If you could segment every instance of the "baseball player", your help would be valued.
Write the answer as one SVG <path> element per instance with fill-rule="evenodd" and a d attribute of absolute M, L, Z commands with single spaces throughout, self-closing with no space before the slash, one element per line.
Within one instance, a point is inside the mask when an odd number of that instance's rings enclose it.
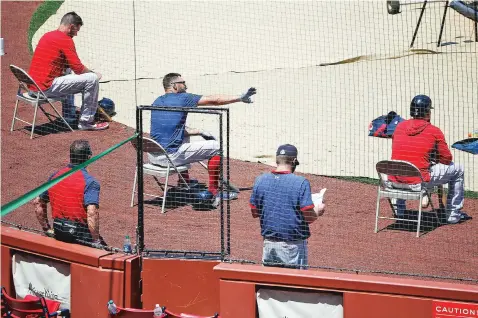
<path fill-rule="evenodd" d="M 392 159 L 410 162 L 419 169 L 427 187 L 431 188 L 439 185 L 448 184 L 448 192 L 446 206 L 446 222 L 453 224 L 471 218 L 461 210 L 464 202 L 464 171 L 463 166 L 452 162 L 452 155 L 449 149 L 443 133 L 440 129 L 430 123 L 432 104 L 430 97 L 423 95 L 417 95 L 412 100 L 410 106 L 410 114 L 412 118 L 398 124 L 392 138 Z M 388 176 L 388 180 L 392 182 L 392 187 L 417 190 L 421 188 L 419 177 L 406 177 Z M 403 217 L 405 206 L 405 200 L 397 200 L 398 216 Z"/>
<path fill-rule="evenodd" d="M 260 218 L 261 234 L 264 238 L 263 247 L 263 265 L 297 268 L 305 268 L 308 264 L 307 240 L 310 236 L 309 225 L 325 212 L 325 205 L 321 202 L 314 204 L 312 197 L 309 181 L 303 177 L 294 174 L 296 167 L 299 163 L 297 159 L 298 152 L 296 147 L 287 143 L 277 148 L 276 159 L 277 167 L 274 171 L 262 175 L 256 178 L 250 200 L 251 213 L 254 218 Z"/>
<path fill-rule="evenodd" d="M 94 178 L 83 168 L 55 185 L 43 193 L 33 201 L 35 208 L 36 216 L 44 232 L 51 237 L 53 234 L 56 239 L 61 241 L 99 247 L 106 244 L 101 237 L 99 233 L 99 216 L 98 211 L 100 186 L 98 181 Z M 88 141 L 84 140 L 75 140 L 70 147 L 70 164 L 52 175 L 49 180 L 59 176 L 67 172 L 76 166 L 85 162 L 91 158 L 92 154 Z M 53 230 L 50 226 L 47 215 L 47 202 L 51 203 L 53 222 Z"/>
<path fill-rule="evenodd" d="M 158 110 L 151 111 L 151 136 L 157 142 L 167 151 L 170 158 L 175 165 L 183 165 L 208 159 L 209 185 L 208 191 L 217 199 L 221 197 L 225 200 L 233 199 L 237 198 L 237 193 L 233 192 L 229 192 L 229 196 L 225 193 L 218 193 L 219 185 L 219 180 L 220 158 L 217 154 L 219 150 L 219 142 L 211 138 L 205 138 L 206 140 L 194 142 L 189 142 L 189 136 L 199 134 L 203 135 L 205 134 L 197 130 L 186 128 L 187 112 L 177 112 Z M 160 106 L 184 108 L 185 107 L 197 107 L 209 105 L 220 106 L 240 102 L 249 103 L 253 102 L 251 97 L 256 93 L 256 89 L 252 87 L 247 90 L 244 94 L 232 96 L 228 95 L 212 95 L 206 96 L 187 93 L 187 86 L 185 81 L 181 74 L 175 73 L 169 73 L 163 77 L 163 86 L 166 94 L 160 96 L 153 102 L 153 106 Z M 167 166 L 167 161 L 166 156 L 159 154 L 149 154 L 149 159 L 151 163 L 162 166 Z M 186 182 L 190 182 L 189 172 L 184 172 L 182 175 Z"/>
<path fill-rule="evenodd" d="M 81 115 L 78 124 L 78 130 L 100 130 L 107 129 L 109 124 L 105 122 L 101 122 L 95 123 L 94 120 L 98 105 L 98 98 L 100 73 L 94 72 L 82 64 L 77 54 L 73 38 L 79 32 L 83 22 L 80 16 L 73 12 L 68 12 L 62 18 L 58 29 L 47 33 L 42 36 L 35 50 L 29 70 L 29 74 L 49 98 L 63 98 L 62 105 L 62 114 L 66 121 L 71 125 L 76 125 L 76 110 L 74 104 L 72 95 L 78 93 L 83 93 L 83 104 L 81 108 Z M 35 93 L 36 87 L 29 87 L 31 94 Z M 70 69 L 76 74 L 68 74 Z"/>

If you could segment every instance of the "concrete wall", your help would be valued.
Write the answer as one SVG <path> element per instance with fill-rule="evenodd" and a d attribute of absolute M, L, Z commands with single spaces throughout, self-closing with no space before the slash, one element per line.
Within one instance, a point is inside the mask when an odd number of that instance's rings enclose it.
<path fill-rule="evenodd" d="M 195 2 L 145 1 L 116 1 L 88 2 L 67 0 L 36 34 L 33 41 L 34 46 L 43 33 L 56 27 L 62 15 L 73 9 L 82 16 L 85 24 L 75 40 L 80 56 L 85 64 L 104 74 L 100 97 L 111 97 L 119 108 L 115 121 L 135 126 L 134 109 L 136 104 L 150 104 L 162 92 L 161 77 L 168 72 L 180 72 L 186 78 L 190 92 L 201 94 L 239 94 L 252 85 L 259 91 L 252 105 L 239 104 L 231 106 L 231 157 L 273 163 L 270 158 L 279 144 L 287 142 L 296 144 L 301 154 L 301 171 L 315 174 L 376 177 L 374 162 L 391 157 L 391 144 L 389 140 L 367 137 L 368 125 L 373 118 L 393 110 L 407 118 L 410 100 L 415 94 L 423 93 L 431 96 L 435 107 L 432 122 L 443 129 L 449 144 L 467 137 L 468 132 L 478 128 L 478 44 L 474 42 L 473 23 L 449 9 L 442 41 L 445 45 L 437 49 L 436 45 L 444 4 L 432 3 L 428 5 L 414 48 L 424 50 L 417 52 L 408 50 L 421 5 L 403 6 L 401 14 L 388 16 L 384 1 L 199 1 Z M 477 157 L 460 151 L 452 150 L 455 161 L 465 164 L 467 189 L 478 190 Z M 217 133 L 218 123 L 210 117 L 191 116 L 188 124 Z M 341 61 L 355 57 L 354 63 L 324 66 L 319 64 Z"/>

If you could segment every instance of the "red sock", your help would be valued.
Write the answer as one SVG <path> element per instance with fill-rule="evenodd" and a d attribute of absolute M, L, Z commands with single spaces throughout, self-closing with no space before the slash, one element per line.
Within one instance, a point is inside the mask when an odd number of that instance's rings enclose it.
<path fill-rule="evenodd" d="M 186 183 L 190 183 L 190 180 L 189 171 L 186 170 L 186 171 L 181 172 L 180 174 L 184 179 Z M 180 177 L 178 179 L 178 185 L 181 185 L 182 181 Z"/>
<path fill-rule="evenodd" d="M 218 193 L 219 184 L 220 168 L 220 163 L 221 159 L 220 156 L 216 155 L 212 157 L 211 157 L 208 162 L 209 182 L 209 190 L 214 196 Z"/>

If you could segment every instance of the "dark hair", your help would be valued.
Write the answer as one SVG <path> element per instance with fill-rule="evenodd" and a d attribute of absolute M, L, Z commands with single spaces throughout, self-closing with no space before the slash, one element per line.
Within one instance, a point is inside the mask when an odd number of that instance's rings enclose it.
<path fill-rule="evenodd" d="M 163 86 L 165 90 L 172 86 L 172 82 L 179 77 L 181 77 L 181 74 L 177 73 L 168 73 L 168 74 L 164 76 L 163 81 Z"/>
<path fill-rule="evenodd" d="M 293 164 L 296 157 L 293 156 L 279 155 L 277 156 L 276 157 L 276 164 L 284 164 L 291 165 Z"/>
<path fill-rule="evenodd" d="M 76 26 L 81 25 L 82 27 L 83 23 L 83 22 L 80 16 L 73 11 L 65 14 L 62 18 L 60 23 L 63 25 L 68 25 L 72 24 Z"/>
<path fill-rule="evenodd" d="M 73 165 L 78 165 L 88 160 L 92 153 L 90 146 L 87 140 L 76 140 L 71 144 L 70 149 L 70 163 Z"/>

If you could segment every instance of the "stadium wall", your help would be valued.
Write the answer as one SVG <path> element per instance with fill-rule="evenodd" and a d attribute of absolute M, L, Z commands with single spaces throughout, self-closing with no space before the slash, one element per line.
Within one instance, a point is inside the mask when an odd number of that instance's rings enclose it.
<path fill-rule="evenodd" d="M 478 96 L 475 91 L 478 80 L 478 44 L 473 41 L 473 24 L 453 10 L 448 11 L 441 48 L 436 46 L 443 9 L 441 4 L 429 4 L 413 50 L 408 49 L 419 13 L 420 4 L 404 7 L 400 15 L 388 15 L 384 1 L 320 1 L 306 2 L 268 1 L 234 2 L 219 1 L 187 3 L 178 10 L 175 3 L 147 1 L 114 1 L 90 2 L 66 0 L 59 10 L 38 30 L 33 39 L 34 48 L 42 34 L 56 28 L 62 15 L 72 9 L 81 15 L 85 23 L 75 41 L 80 56 L 85 64 L 103 74 L 100 96 L 112 98 L 117 106 L 117 121 L 134 127 L 134 106 L 138 104 L 148 105 L 163 92 L 161 81 L 163 74 L 180 71 L 187 80 L 189 91 L 200 94 L 238 94 L 254 85 L 258 90 L 255 105 L 231 105 L 231 158 L 272 163 L 276 146 L 286 142 L 296 144 L 301 152 L 300 172 L 337 176 L 359 176 L 376 178 L 374 163 L 391 157 L 391 140 L 367 137 L 370 120 L 393 110 L 408 119 L 410 99 L 415 95 L 423 93 L 431 96 L 435 107 L 432 122 L 443 130 L 450 145 L 454 142 L 466 138 L 468 133 L 478 128 Z M 475 156 L 452 149 L 455 161 L 465 165 L 466 189 L 478 191 Z M 202 117 L 190 118 L 189 125 L 214 131 L 213 125 Z"/>
<path fill-rule="evenodd" d="M 218 311 L 224 317 L 257 317 L 256 292 L 259 288 L 284 288 L 288 290 L 300 290 L 334 292 L 343 295 L 343 309 L 345 318 L 379 317 L 398 318 L 398 317 L 435 318 L 439 308 L 478 308 L 478 290 L 475 285 L 458 284 L 387 277 L 316 271 L 305 271 L 266 267 L 252 265 L 230 264 L 196 260 L 144 259 L 142 273 L 140 274 L 139 257 L 114 254 L 86 247 L 59 242 L 46 237 L 2 226 L 1 241 L 1 280 L 8 292 L 14 295 L 15 291 L 12 280 L 12 254 L 18 252 L 28 253 L 68 263 L 71 269 L 71 303 L 72 317 L 108 317 L 106 304 L 109 299 L 114 299 L 118 306 L 133 307 L 139 308 L 140 294 L 139 282 L 141 276 L 143 289 L 142 293 L 143 309 L 149 309 L 159 302 L 174 311 L 208 315 Z M 449 315 L 446 317 L 459 317 L 458 311 L 456 316 Z"/>

